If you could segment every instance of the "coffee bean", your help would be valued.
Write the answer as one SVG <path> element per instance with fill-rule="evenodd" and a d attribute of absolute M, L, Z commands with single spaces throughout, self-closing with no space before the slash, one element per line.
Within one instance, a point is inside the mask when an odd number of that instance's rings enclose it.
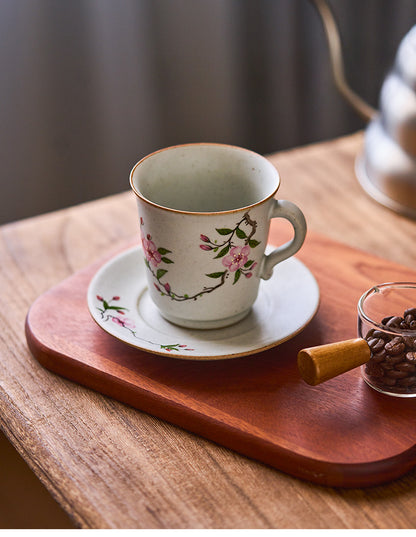
<path fill-rule="evenodd" d="M 384 318 L 383 318 L 381 322 L 382 325 L 386 325 L 388 321 L 389 322 L 393 317 L 394 316 L 388 316 Z"/>
<path fill-rule="evenodd" d="M 406 371 L 402 371 L 394 369 L 386 372 L 386 376 L 392 378 L 396 379 L 400 379 L 404 378 L 408 376 L 408 374 Z"/>
<path fill-rule="evenodd" d="M 391 328 L 398 328 L 403 320 L 403 318 L 402 317 L 394 316 L 392 317 L 390 317 L 388 321 L 385 324 L 386 327 Z"/>
<path fill-rule="evenodd" d="M 391 355 L 398 355 L 402 353 L 405 349 L 405 345 L 401 337 L 400 336 L 396 337 L 395 337 L 390 341 L 385 344 L 385 350 Z"/>
<path fill-rule="evenodd" d="M 384 372 L 382 367 L 376 363 L 369 361 L 366 365 L 365 370 L 367 375 L 372 377 L 375 378 L 381 378 L 384 376 Z"/>
<path fill-rule="evenodd" d="M 379 352 L 380 351 L 384 348 L 385 342 L 383 339 L 379 338 L 372 338 L 369 340 L 367 340 L 367 342 L 371 350 L 375 353 Z"/>
<path fill-rule="evenodd" d="M 369 334 L 371 331 L 372 335 L 372 338 L 380 338 L 384 340 L 389 340 L 390 338 L 389 334 L 386 334 L 386 333 L 379 330 L 370 329 Z M 366 338 L 367 340 L 367 337 Z"/>
<path fill-rule="evenodd" d="M 387 359 L 386 360 L 380 363 L 380 365 L 385 371 L 394 369 L 394 364 L 392 363 Z"/>
<path fill-rule="evenodd" d="M 393 378 L 385 376 L 386 377 L 383 377 L 382 381 L 385 385 L 391 387 L 396 385 L 397 380 Z M 401 381 L 406 380 L 404 379 L 398 379 Z"/>
<path fill-rule="evenodd" d="M 394 366 L 399 363 L 403 362 L 405 358 L 405 354 L 403 352 L 402 354 L 396 355 L 387 355 L 385 359 L 386 362 L 393 365 Z"/>
<path fill-rule="evenodd" d="M 410 387 L 416 385 L 416 376 L 408 376 L 405 378 L 399 379 L 397 382 L 402 386 Z"/>
<path fill-rule="evenodd" d="M 372 329 L 368 330 L 368 331 L 365 337 L 365 338 L 367 341 L 371 339 L 372 338 L 375 331 L 375 329 Z"/>
<path fill-rule="evenodd" d="M 416 352 L 411 352 L 413 351 L 406 353 L 406 360 L 411 363 L 415 363 L 416 365 Z"/>
<path fill-rule="evenodd" d="M 405 316 L 404 320 L 407 325 L 410 325 L 411 322 L 415 320 L 415 319 L 414 315 L 409 314 Z"/>
<path fill-rule="evenodd" d="M 400 371 L 404 371 L 408 373 L 415 373 L 416 371 L 416 363 L 415 365 L 405 361 L 400 363 L 395 366 L 395 369 Z"/>
<path fill-rule="evenodd" d="M 416 338 L 409 336 L 403 336 L 402 338 L 406 346 L 410 349 L 416 349 Z"/>
<path fill-rule="evenodd" d="M 370 329 L 365 337 L 371 352 L 370 360 L 365 365 L 365 373 L 369 381 L 380 390 L 403 394 L 416 392 L 416 337 L 412 334 L 406 335 L 406 331 L 416 330 L 416 307 L 406 309 L 402 317 L 396 315 L 385 317 L 380 323 L 391 331 L 401 330 L 403 334 L 395 336 L 377 329 Z"/>
<path fill-rule="evenodd" d="M 388 355 L 384 348 L 379 352 L 374 354 L 373 354 L 371 359 L 376 363 L 379 363 L 385 360 Z"/>

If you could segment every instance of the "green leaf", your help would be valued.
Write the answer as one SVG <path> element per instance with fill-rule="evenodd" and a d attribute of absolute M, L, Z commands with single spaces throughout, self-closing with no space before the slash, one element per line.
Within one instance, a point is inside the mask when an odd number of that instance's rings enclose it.
<path fill-rule="evenodd" d="M 164 263 L 171 264 L 169 263 L 174 263 L 173 261 L 166 257 L 162 257 L 161 259 Z"/>
<path fill-rule="evenodd" d="M 220 258 L 226 255 L 230 249 L 230 246 L 228 245 L 222 249 L 215 257 L 214 259 L 219 258 Z"/>
<path fill-rule="evenodd" d="M 103 300 L 103 305 L 105 309 L 109 309 L 110 306 L 109 305 L 107 301 L 105 300 Z"/>
<path fill-rule="evenodd" d="M 163 248 L 158 248 L 158 252 L 162 255 L 164 255 L 168 253 L 171 253 L 171 251 L 167 249 Z"/>
<path fill-rule="evenodd" d="M 236 233 L 237 237 L 240 239 L 245 239 L 247 236 L 245 232 L 238 227 L 237 226 Z"/>
<path fill-rule="evenodd" d="M 144 259 L 145 265 L 148 266 L 146 267 L 150 269 L 149 261 L 146 259 Z"/>
<path fill-rule="evenodd" d="M 233 231 L 232 229 L 226 228 L 216 228 L 216 231 L 221 235 L 227 235 L 232 233 Z"/>
<path fill-rule="evenodd" d="M 220 278 L 224 275 L 226 271 L 221 271 L 223 272 L 216 272 L 208 274 L 205 275 L 211 278 Z"/>
<path fill-rule="evenodd" d="M 250 267 L 254 262 L 254 260 L 250 260 L 246 262 L 244 266 L 246 268 Z"/>
<path fill-rule="evenodd" d="M 163 269 L 158 269 L 157 272 L 156 277 L 159 281 L 168 271 Z"/>
<path fill-rule="evenodd" d="M 239 280 L 241 273 L 240 269 L 238 269 L 235 273 L 233 284 L 233 285 Z"/>
<path fill-rule="evenodd" d="M 249 244 L 250 248 L 254 248 L 260 244 L 260 242 L 256 240 L 252 239 L 253 240 L 249 240 Z"/>

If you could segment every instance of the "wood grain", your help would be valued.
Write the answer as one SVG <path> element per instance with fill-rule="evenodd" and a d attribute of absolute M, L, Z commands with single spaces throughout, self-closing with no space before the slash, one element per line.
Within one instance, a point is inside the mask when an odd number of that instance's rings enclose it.
<path fill-rule="evenodd" d="M 371 351 L 366 341 L 361 338 L 353 338 L 330 343 L 325 343 L 312 347 L 304 348 L 299 351 L 297 357 L 298 368 L 302 378 L 309 384 L 314 386 L 340 375 L 366 363 L 371 358 Z"/>
<path fill-rule="evenodd" d="M 344 340 L 352 335 L 356 320 L 356 303 L 363 292 L 370 287 L 381 272 L 409 281 L 416 280 L 416 271 L 369 255 L 310 232 L 299 256 L 313 271 L 322 293 L 319 311 L 309 326 L 289 342 L 254 356 L 210 363 L 193 362 L 152 355 L 127 346 L 102 331 L 91 318 L 85 303 L 88 284 L 98 268 L 96 263 L 75 274 L 37 299 L 27 315 L 26 330 L 29 347 L 36 358 L 48 369 L 151 414 L 164 419 L 290 474 L 320 484 L 347 487 L 376 485 L 396 478 L 416 465 L 416 432 L 412 429 L 416 418 L 416 400 L 390 399 L 375 393 L 364 383 L 357 369 L 314 390 L 303 382 L 298 371 L 296 357 L 299 350 L 310 344 L 323 345 L 330 339 Z M 270 236 L 273 245 L 278 243 L 277 229 L 273 224 Z M 335 250 L 339 255 L 325 257 L 325 271 L 321 270 L 323 254 Z M 336 312 L 343 322 L 334 324 L 334 295 L 337 299 Z M 345 344 L 341 344 L 341 363 L 345 356 Z M 369 348 L 365 340 L 354 340 L 363 343 L 370 359 Z M 360 270 L 364 265 L 367 269 L 364 275 Z"/>
<path fill-rule="evenodd" d="M 366 490 L 358 489 L 345 490 L 323 487 L 296 479 L 130 407 L 46 371 L 29 353 L 24 334 L 24 321 L 29 308 L 38 296 L 67 277 L 137 235 L 138 226 L 135 203 L 131 193 L 126 193 L 65 210 L 0 227 L 0 286 L 2 299 L 0 345 L 0 426 L 38 477 L 80 528 L 414 528 L 416 524 L 414 502 L 416 471 L 412 471 L 396 482 Z M 310 229 L 416 269 L 416 224 L 380 206 L 361 190 L 354 175 L 354 160 L 361 147 L 362 135 L 357 135 L 273 155 L 272 162 L 277 165 L 282 177 L 281 196 L 298 203 L 305 213 Z"/>

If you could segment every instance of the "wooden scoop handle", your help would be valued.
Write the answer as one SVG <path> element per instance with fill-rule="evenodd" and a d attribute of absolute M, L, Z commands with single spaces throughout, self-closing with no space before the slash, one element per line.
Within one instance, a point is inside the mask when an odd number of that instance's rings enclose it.
<path fill-rule="evenodd" d="M 303 349 L 298 354 L 297 361 L 300 374 L 305 382 L 313 386 L 326 381 L 336 376 L 346 372 L 365 363 L 370 359 L 371 353 L 370 349 L 366 341 L 361 338 L 349 340 Z"/>

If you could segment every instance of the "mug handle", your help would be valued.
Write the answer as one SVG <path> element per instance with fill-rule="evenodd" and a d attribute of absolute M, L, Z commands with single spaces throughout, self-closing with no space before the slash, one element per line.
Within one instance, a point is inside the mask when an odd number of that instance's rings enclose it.
<path fill-rule="evenodd" d="M 279 217 L 287 219 L 292 225 L 294 230 L 294 235 L 293 239 L 275 249 L 268 255 L 264 255 L 260 269 L 260 277 L 266 280 L 272 276 L 273 268 L 275 265 L 292 256 L 300 249 L 305 239 L 307 226 L 305 218 L 301 210 L 292 202 L 285 200 L 274 200 L 269 217 L 269 219 Z"/>

